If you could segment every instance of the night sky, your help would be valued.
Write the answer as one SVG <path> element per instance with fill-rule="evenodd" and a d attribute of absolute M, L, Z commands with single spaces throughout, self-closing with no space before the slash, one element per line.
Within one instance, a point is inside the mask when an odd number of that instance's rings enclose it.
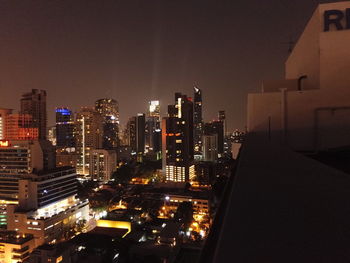
<path fill-rule="evenodd" d="M 174 102 L 174 92 L 180 91 L 192 97 L 192 86 L 196 85 L 203 90 L 204 117 L 206 121 L 216 118 L 218 110 L 226 110 L 229 129 L 245 127 L 247 93 L 257 91 L 262 79 L 283 78 L 284 62 L 288 55 L 288 41 L 297 39 L 319 1 L 315 0 L 232 0 L 225 1 L 193 0 L 117 0 L 113 1 L 91 0 L 50 1 L 22 0 L 0 0 L 0 107 L 19 109 L 19 100 L 22 93 L 34 88 L 48 90 L 49 125 L 54 123 L 54 107 L 59 106 L 67 106 L 76 111 L 82 106 L 92 106 L 97 98 L 113 97 L 119 102 L 121 119 L 123 125 L 130 116 L 146 111 L 148 99 L 160 99 L 163 113 L 168 105 Z"/>

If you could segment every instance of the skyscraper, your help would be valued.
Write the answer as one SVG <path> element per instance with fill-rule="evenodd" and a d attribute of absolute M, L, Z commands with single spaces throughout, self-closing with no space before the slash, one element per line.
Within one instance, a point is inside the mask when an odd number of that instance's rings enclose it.
<path fill-rule="evenodd" d="M 109 149 L 116 148 L 119 144 L 119 111 L 118 104 L 117 100 L 104 98 L 105 99 L 100 99 L 95 102 L 95 110 L 100 113 L 103 119 L 103 149 Z"/>
<path fill-rule="evenodd" d="M 158 100 L 153 100 L 149 102 L 149 116 L 151 117 L 155 117 L 159 119 L 160 121 L 160 104 Z"/>
<path fill-rule="evenodd" d="M 156 101 L 150 101 L 149 104 L 149 110 L 147 118 L 146 116 L 145 131 L 145 152 L 149 154 L 155 154 L 156 158 L 160 158 L 161 146 L 161 133 L 160 112 L 160 106 L 159 101 L 154 100 Z"/>
<path fill-rule="evenodd" d="M 163 119 L 163 129 L 162 133 L 164 146 L 163 157 L 164 162 L 163 163 L 167 181 L 178 182 L 187 182 L 193 179 L 195 175 L 193 162 L 194 156 L 193 129 L 193 103 L 191 99 L 180 93 L 175 93 L 175 105 L 168 105 L 168 116 Z"/>
<path fill-rule="evenodd" d="M 202 139 L 203 131 L 202 110 L 202 91 L 196 87 L 194 87 L 194 115 L 193 119 L 194 129 L 194 151 L 195 155 L 201 155 L 202 153 Z"/>
<path fill-rule="evenodd" d="M 56 143 L 57 147 L 62 148 L 71 148 L 75 147 L 75 142 L 74 131 L 75 127 L 74 122 L 74 116 L 72 112 L 72 111 L 65 107 L 59 107 L 61 108 L 56 108 Z"/>
<path fill-rule="evenodd" d="M 221 157 L 224 152 L 224 123 L 221 121 L 216 121 L 218 120 L 208 123 L 205 123 L 204 128 L 204 134 L 207 135 L 216 135 L 217 137 L 217 152 Z"/>
<path fill-rule="evenodd" d="M 103 123 L 103 119 L 101 115 L 96 111 L 92 108 L 84 107 L 81 111 L 77 113 L 76 122 L 76 149 L 79 156 L 77 166 L 77 174 L 87 175 L 89 174 L 90 152 L 91 149 L 98 149 L 102 147 Z"/>
<path fill-rule="evenodd" d="M 220 120 L 223 124 L 223 128 L 224 136 L 228 135 L 227 134 L 227 126 L 226 119 L 226 115 L 224 110 L 222 110 L 218 112 L 218 116 L 219 122 Z"/>
<path fill-rule="evenodd" d="M 39 132 L 39 139 L 46 139 L 47 127 L 47 123 L 46 100 L 46 91 L 36 89 L 32 89 L 32 91 L 28 93 L 23 94 L 20 102 L 21 110 L 21 114 L 28 114 L 32 116 L 33 120 L 33 128 L 38 128 Z"/>

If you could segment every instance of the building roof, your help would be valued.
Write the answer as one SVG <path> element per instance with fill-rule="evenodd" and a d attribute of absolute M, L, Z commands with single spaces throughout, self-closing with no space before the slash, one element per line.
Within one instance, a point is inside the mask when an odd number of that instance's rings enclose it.
<path fill-rule="evenodd" d="M 222 202 L 225 206 L 222 213 L 218 213 L 213 226 L 214 231 L 209 237 L 201 262 L 346 262 L 350 261 L 349 249 L 350 243 L 350 214 L 349 203 L 350 175 L 334 169 L 321 163 L 306 157 L 276 143 L 271 142 L 265 137 L 249 135 L 244 144 L 240 155 L 232 183 L 227 190 L 227 199 Z M 211 237 L 216 234 L 216 239 Z"/>
<path fill-rule="evenodd" d="M 21 245 L 33 239 L 33 235 L 29 234 L 21 234 L 14 231 L 3 231 L 1 232 L 0 233 L 0 243 L 8 243 L 12 244 Z"/>

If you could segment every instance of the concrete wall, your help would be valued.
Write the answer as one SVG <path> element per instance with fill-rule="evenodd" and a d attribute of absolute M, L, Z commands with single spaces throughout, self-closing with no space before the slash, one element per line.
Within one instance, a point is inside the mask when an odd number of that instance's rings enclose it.
<path fill-rule="evenodd" d="M 318 7 L 286 63 L 286 79 L 296 79 L 303 75 L 307 75 L 307 79 L 303 80 L 302 91 L 294 89 L 280 82 L 268 82 L 264 86 L 263 93 L 248 94 L 248 132 L 263 132 L 273 134 L 289 144 L 293 149 L 304 151 L 314 151 L 350 145 L 350 86 L 350 30 L 343 30 L 339 31 L 332 28 L 328 32 L 323 32 L 324 23 L 323 18 L 324 11 L 334 9 L 343 11 L 350 6 L 350 2 L 339 2 L 341 3 L 323 4 Z M 268 83 L 272 83 L 270 87 L 265 87 Z M 280 90 L 276 85 L 280 85 Z"/>

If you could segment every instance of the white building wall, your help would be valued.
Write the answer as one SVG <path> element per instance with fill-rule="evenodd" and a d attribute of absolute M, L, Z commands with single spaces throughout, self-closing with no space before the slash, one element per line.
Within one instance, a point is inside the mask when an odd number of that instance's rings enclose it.
<path fill-rule="evenodd" d="M 289 85 L 278 82 L 269 87 L 265 84 L 262 93 L 248 94 L 248 131 L 270 133 L 286 142 L 294 149 L 304 151 L 314 151 L 339 147 L 350 144 L 350 136 L 348 136 L 350 129 L 350 47 L 350 30 L 346 29 L 339 31 L 331 27 L 329 31 L 323 33 L 324 21 L 324 11 L 335 9 L 345 12 L 345 8 L 350 8 L 350 2 L 339 2 L 341 3 L 323 4 L 316 10 L 286 63 L 286 81 Z M 305 74 L 307 78 L 302 80 L 302 90 L 298 92 L 298 81 L 294 82 L 295 88 L 290 87 L 290 79 L 297 79 Z M 345 17 L 343 23 L 345 27 Z"/>

